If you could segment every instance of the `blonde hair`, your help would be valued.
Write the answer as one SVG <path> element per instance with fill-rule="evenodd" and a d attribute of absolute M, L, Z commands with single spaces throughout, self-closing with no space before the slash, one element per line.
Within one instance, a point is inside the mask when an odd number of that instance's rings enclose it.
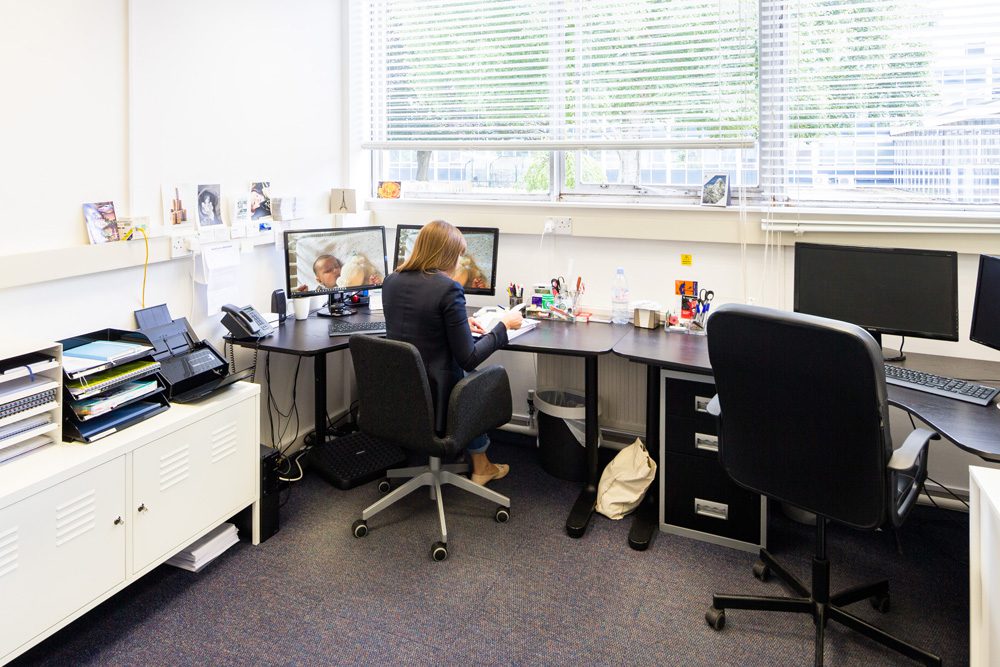
<path fill-rule="evenodd" d="M 411 256 L 398 267 L 396 271 L 420 271 L 426 273 L 440 271 L 450 275 L 455 269 L 459 258 L 466 250 L 466 240 L 458 229 L 444 220 L 435 220 L 422 227 L 416 239 Z"/>

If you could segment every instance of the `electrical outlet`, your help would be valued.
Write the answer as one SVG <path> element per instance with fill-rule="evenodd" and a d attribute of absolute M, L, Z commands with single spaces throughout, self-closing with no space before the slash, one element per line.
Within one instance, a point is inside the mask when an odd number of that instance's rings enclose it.
<path fill-rule="evenodd" d="M 572 217 L 556 217 L 552 218 L 554 225 L 554 233 L 562 235 L 572 235 Z"/>
<path fill-rule="evenodd" d="M 189 256 L 191 255 L 191 251 L 187 243 L 187 239 L 182 236 L 172 236 L 170 240 L 171 242 L 171 259 Z"/>

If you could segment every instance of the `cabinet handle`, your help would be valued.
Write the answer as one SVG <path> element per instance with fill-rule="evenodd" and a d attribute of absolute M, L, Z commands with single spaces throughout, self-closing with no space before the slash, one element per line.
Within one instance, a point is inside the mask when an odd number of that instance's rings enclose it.
<path fill-rule="evenodd" d="M 695 449 L 717 453 L 719 450 L 718 441 L 718 437 L 713 435 L 698 433 L 696 432 L 694 436 L 695 440 Z"/>
<path fill-rule="evenodd" d="M 728 520 L 728 505 L 726 504 L 695 498 L 694 501 L 695 514 L 710 518 Z"/>
<path fill-rule="evenodd" d="M 712 398 L 708 397 L 695 396 L 694 403 L 695 401 L 695 411 L 701 413 L 707 413 L 707 408 Z"/>
<path fill-rule="evenodd" d="M 138 507 L 138 511 L 141 512 L 149 511 L 148 510 L 144 503 Z"/>
<path fill-rule="evenodd" d="M 117 526 L 118 525 L 122 525 L 124 522 L 120 515 L 114 520 L 113 524 Z"/>

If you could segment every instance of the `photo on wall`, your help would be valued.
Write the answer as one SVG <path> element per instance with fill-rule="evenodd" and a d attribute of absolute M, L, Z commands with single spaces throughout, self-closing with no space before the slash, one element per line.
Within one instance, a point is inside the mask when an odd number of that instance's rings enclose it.
<path fill-rule="evenodd" d="M 198 223 L 198 227 L 209 227 L 223 224 L 221 212 L 221 186 L 218 184 L 210 184 L 206 185 L 198 185 L 197 205 Z"/>
<path fill-rule="evenodd" d="M 166 184 L 162 185 L 163 224 L 167 231 L 176 233 L 180 230 L 193 228 L 196 220 L 196 210 L 197 188 L 192 184 Z"/>
<path fill-rule="evenodd" d="M 251 220 L 258 221 L 259 227 L 259 231 L 267 231 L 271 229 L 272 214 L 271 207 L 271 189 L 269 181 L 258 181 L 251 183 L 249 194 L 249 205 Z"/>
<path fill-rule="evenodd" d="M 120 240 L 117 220 L 113 201 L 92 203 L 84 203 L 82 206 L 85 223 L 91 244 L 98 244 Z"/>
<path fill-rule="evenodd" d="M 728 175 L 711 175 L 703 185 L 701 203 L 703 205 L 725 207 L 729 205 L 729 184 Z"/>

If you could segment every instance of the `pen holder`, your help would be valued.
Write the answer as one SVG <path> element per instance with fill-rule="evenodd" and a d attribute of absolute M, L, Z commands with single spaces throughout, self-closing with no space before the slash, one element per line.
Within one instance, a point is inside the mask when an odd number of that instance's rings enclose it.
<path fill-rule="evenodd" d="M 509 308 L 512 309 L 522 304 L 522 298 L 515 296 L 509 296 Z"/>
<path fill-rule="evenodd" d="M 563 293 L 564 301 L 564 309 L 568 312 L 575 315 L 580 311 L 581 304 L 580 303 L 583 292 L 582 290 L 567 290 Z"/>

